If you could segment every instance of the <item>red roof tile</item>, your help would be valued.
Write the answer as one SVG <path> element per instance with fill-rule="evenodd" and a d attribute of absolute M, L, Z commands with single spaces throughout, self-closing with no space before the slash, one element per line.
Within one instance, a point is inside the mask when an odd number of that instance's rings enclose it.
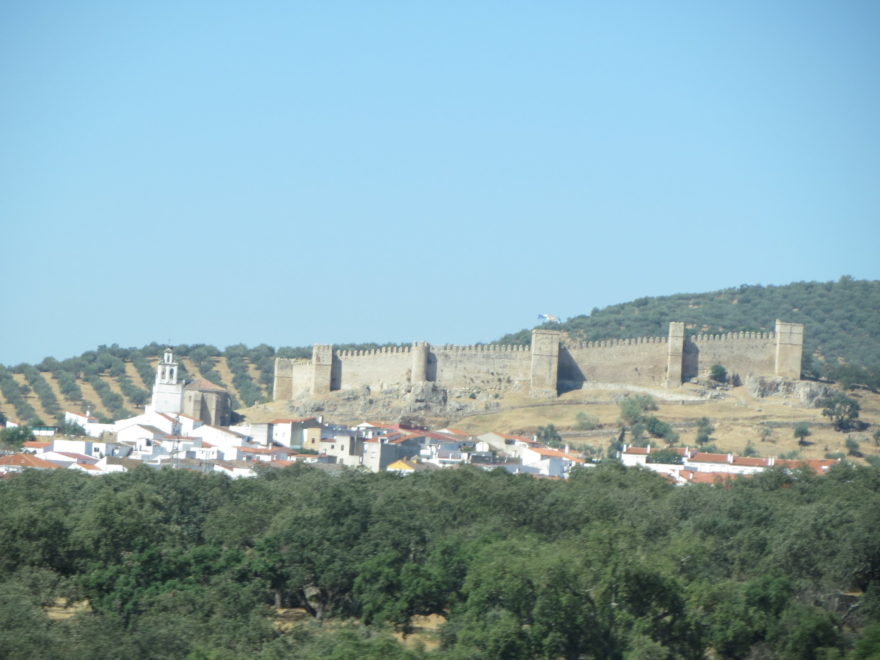
<path fill-rule="evenodd" d="M 31 454 L 19 453 L 0 457 L 0 466 L 19 467 L 42 469 L 61 469 L 59 465 L 37 457 Z"/>

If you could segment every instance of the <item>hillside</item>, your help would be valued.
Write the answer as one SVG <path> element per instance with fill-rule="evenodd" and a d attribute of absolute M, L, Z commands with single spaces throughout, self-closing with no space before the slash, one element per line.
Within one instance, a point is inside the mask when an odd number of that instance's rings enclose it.
<path fill-rule="evenodd" d="M 804 374 L 839 379 L 872 380 L 871 387 L 880 387 L 880 281 L 858 281 L 846 276 L 835 282 L 802 282 L 781 286 L 748 285 L 706 293 L 644 298 L 592 311 L 588 314 L 573 317 L 563 322 L 541 326 L 566 331 L 575 339 L 590 341 L 618 338 L 667 335 L 669 321 L 684 321 L 688 334 L 750 331 L 773 332 L 776 319 L 805 324 L 805 349 Z M 530 330 L 524 330 L 501 337 L 500 343 L 528 343 Z M 871 373 L 858 373 L 858 367 Z"/>
<path fill-rule="evenodd" d="M 684 320 L 689 332 L 771 331 L 777 318 L 806 325 L 804 375 L 833 379 L 845 386 L 861 384 L 875 390 L 880 388 L 880 282 L 842 278 L 834 283 L 801 282 L 783 286 L 744 286 L 707 293 L 645 298 L 600 309 L 546 327 L 563 330 L 573 338 L 588 340 L 666 335 L 669 320 Z M 131 415 L 148 401 L 162 345 L 155 343 L 141 348 L 125 348 L 113 344 L 61 361 L 49 356 L 37 365 L 0 366 L 0 412 L 14 420 L 53 423 L 63 410 L 90 410 L 99 417 L 119 418 Z M 224 349 L 202 344 L 174 346 L 175 356 L 181 361 L 183 378 L 203 377 L 227 389 L 233 395 L 235 407 L 248 407 L 270 399 L 275 357 L 309 357 L 311 348 L 232 345 Z M 503 336 L 499 343 L 528 343 L 529 329 Z M 353 344 L 336 346 L 341 350 L 368 350 L 394 344 Z"/>

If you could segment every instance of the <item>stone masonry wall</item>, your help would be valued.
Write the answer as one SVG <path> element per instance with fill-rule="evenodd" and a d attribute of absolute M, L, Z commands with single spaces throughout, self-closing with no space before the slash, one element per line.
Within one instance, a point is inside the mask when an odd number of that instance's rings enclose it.
<path fill-rule="evenodd" d="M 551 397 L 592 382 L 678 387 L 683 380 L 707 375 L 714 364 L 722 364 L 729 373 L 744 377 L 748 374 L 799 379 L 803 337 L 803 325 L 777 321 L 775 333 L 734 333 L 685 337 L 683 322 L 671 322 L 668 337 L 649 337 L 563 344 L 561 332 L 549 330 L 533 330 L 531 346 L 491 345 L 467 346 L 432 346 L 420 341 L 409 347 L 387 348 L 368 351 L 335 351 L 331 345 L 315 345 L 312 360 L 277 358 L 275 368 L 274 399 L 283 401 L 304 394 L 320 394 L 332 391 L 431 382 L 447 389 L 473 388 L 501 391 L 527 391 L 534 397 Z"/>
<path fill-rule="evenodd" d="M 440 386 L 448 389 L 476 387 L 487 390 L 516 390 L 527 389 L 529 383 L 531 354 L 527 347 L 506 345 L 482 345 L 465 347 L 451 346 L 433 347 L 428 356 L 427 380 L 436 382 Z"/>
<path fill-rule="evenodd" d="M 730 376 L 737 375 L 743 378 L 749 374 L 764 375 L 775 375 L 776 333 L 763 333 L 745 332 L 716 335 L 696 335 L 687 339 L 685 345 L 682 375 L 685 380 L 695 377 L 707 377 L 713 365 L 718 364 L 724 366 Z"/>
<path fill-rule="evenodd" d="M 565 346 L 566 359 L 560 358 L 560 381 L 568 385 L 566 389 L 574 389 L 585 382 L 624 383 L 651 386 L 661 386 L 665 384 L 667 369 L 667 337 L 643 337 L 633 339 L 586 342 Z"/>
<path fill-rule="evenodd" d="M 366 386 L 381 387 L 384 383 L 391 384 L 407 383 L 411 381 L 412 360 L 412 347 L 387 347 L 368 351 L 339 351 L 334 362 L 333 389 L 348 390 Z"/>

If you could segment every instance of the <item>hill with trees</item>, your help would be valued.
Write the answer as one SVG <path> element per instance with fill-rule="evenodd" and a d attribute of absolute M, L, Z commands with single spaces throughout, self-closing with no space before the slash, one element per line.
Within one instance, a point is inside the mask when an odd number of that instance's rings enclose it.
<path fill-rule="evenodd" d="M 667 336 L 669 321 L 684 321 L 687 334 L 751 331 L 760 332 L 774 331 L 776 319 L 805 324 L 804 376 L 829 378 L 847 386 L 858 384 L 880 389 L 880 281 L 861 281 L 845 276 L 834 282 L 800 282 L 782 286 L 748 285 L 706 293 L 641 298 L 630 302 L 593 310 L 560 323 L 546 324 L 542 327 L 566 331 L 572 338 L 587 341 L 648 336 Z M 530 329 L 503 336 L 498 342 L 527 344 L 530 339 Z"/>
<path fill-rule="evenodd" d="M 806 325 L 803 375 L 835 380 L 845 387 L 862 386 L 880 390 L 880 281 L 857 281 L 844 276 L 836 282 L 803 282 L 782 286 L 743 286 L 714 292 L 639 299 L 570 318 L 564 322 L 543 326 L 565 331 L 574 339 L 592 340 L 666 335 L 670 320 L 685 321 L 688 333 L 718 333 L 736 331 L 773 331 L 777 318 Z M 130 416 L 149 400 L 157 363 L 165 345 L 154 343 L 140 348 L 105 345 L 63 361 L 50 356 L 35 365 L 0 366 L 0 412 L 15 420 L 38 425 L 56 423 L 62 410 L 90 411 L 100 418 L 115 419 Z M 250 348 L 241 343 L 221 349 L 210 344 L 173 346 L 184 379 L 202 377 L 229 390 L 236 409 L 271 399 L 275 357 L 311 357 L 311 347 L 273 347 L 263 344 Z M 505 335 L 498 343 L 529 343 L 530 330 Z M 339 350 L 369 350 L 397 344 L 337 344 Z"/>

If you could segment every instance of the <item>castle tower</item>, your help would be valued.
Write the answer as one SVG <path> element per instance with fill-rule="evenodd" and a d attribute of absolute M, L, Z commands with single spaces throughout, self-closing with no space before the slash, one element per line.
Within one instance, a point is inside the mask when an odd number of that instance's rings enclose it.
<path fill-rule="evenodd" d="M 556 330 L 532 330 L 530 385 L 530 395 L 534 398 L 553 398 L 557 397 L 558 377 L 559 349 L 561 333 Z"/>
<path fill-rule="evenodd" d="M 775 330 L 776 341 L 775 362 L 775 375 L 782 378 L 796 380 L 800 380 L 803 351 L 803 342 L 804 328 L 803 324 L 784 322 L 777 319 Z"/>
<path fill-rule="evenodd" d="M 682 382 L 685 331 L 683 322 L 670 322 L 667 347 L 667 364 L 665 386 L 667 388 L 675 388 L 680 386 Z"/>
<path fill-rule="evenodd" d="M 411 379 L 412 384 L 427 382 L 428 344 L 425 342 L 414 342 L 412 345 L 412 356 Z"/>
<path fill-rule="evenodd" d="M 183 393 L 183 383 L 178 382 L 178 364 L 174 361 L 172 349 L 166 348 L 162 358 L 157 367 L 157 371 L 152 394 L 151 408 L 156 412 L 178 414 L 182 411 Z"/>
<path fill-rule="evenodd" d="M 314 345 L 312 359 L 312 394 L 328 394 L 331 390 L 332 369 L 333 361 L 333 345 Z"/>

